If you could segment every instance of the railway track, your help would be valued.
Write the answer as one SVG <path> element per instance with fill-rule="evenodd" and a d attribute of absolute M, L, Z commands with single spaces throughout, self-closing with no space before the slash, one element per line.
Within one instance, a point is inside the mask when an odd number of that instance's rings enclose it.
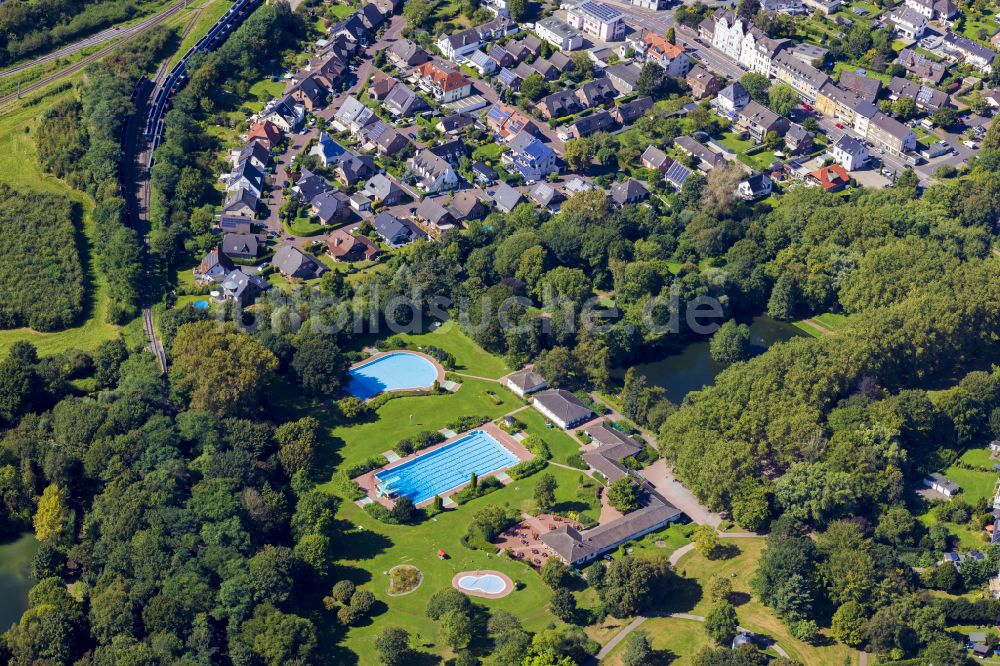
<path fill-rule="evenodd" d="M 134 27 L 141 25 L 141 29 L 128 33 L 121 39 L 117 40 L 94 53 L 83 58 L 79 61 L 57 72 L 22 86 L 17 92 L 0 97 L 0 109 L 16 101 L 25 94 L 41 89 L 58 80 L 82 70 L 89 65 L 104 57 L 120 46 L 139 37 L 150 29 L 161 23 L 175 14 L 186 6 L 189 0 L 182 0 L 161 13 Z M 17 72 L 8 69 L 1 77 Z M 24 69 L 40 63 L 36 62 L 31 65 L 22 66 Z M 193 27 L 193 22 L 189 25 Z"/>

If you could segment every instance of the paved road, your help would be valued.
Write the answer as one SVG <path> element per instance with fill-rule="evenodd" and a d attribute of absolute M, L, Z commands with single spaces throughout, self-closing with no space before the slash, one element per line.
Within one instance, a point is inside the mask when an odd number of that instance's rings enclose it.
<path fill-rule="evenodd" d="M 24 63 L 0 72 L 0 78 L 8 77 L 38 65 L 74 54 L 89 47 L 101 44 L 115 39 L 134 37 L 150 29 L 178 11 L 186 7 L 190 0 L 181 0 L 164 8 L 161 12 L 132 25 L 125 27 L 112 27 L 76 42 Z"/>

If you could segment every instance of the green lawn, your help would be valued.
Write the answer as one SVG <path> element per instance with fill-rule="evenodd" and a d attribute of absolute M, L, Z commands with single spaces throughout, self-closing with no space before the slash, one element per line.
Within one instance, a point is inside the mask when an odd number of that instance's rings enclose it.
<path fill-rule="evenodd" d="M 726 132 L 721 139 L 718 139 L 718 142 L 729 149 L 738 154 L 744 153 L 755 145 L 752 140 L 741 139 L 738 134 L 731 132 Z"/>
<path fill-rule="evenodd" d="M 328 4 L 326 9 L 338 19 L 342 19 L 351 14 L 354 10 L 353 6 L 342 4 Z"/>
<path fill-rule="evenodd" d="M 671 601 L 675 607 L 668 609 L 705 616 L 711 604 L 707 595 L 700 592 L 712 577 L 719 576 L 732 580 L 734 592 L 747 595 L 750 600 L 736 607 L 740 625 L 752 631 L 775 639 L 789 654 L 791 658 L 805 664 L 844 664 L 845 658 L 856 659 L 856 653 L 841 644 L 831 642 L 825 647 L 816 647 L 793 639 L 784 625 L 770 610 L 753 597 L 750 587 L 750 581 L 757 567 L 761 552 L 766 545 L 763 538 L 725 540 L 724 544 L 738 548 L 739 554 L 735 557 L 723 560 L 709 560 L 693 550 L 681 558 L 676 567 L 678 573 L 688 579 L 692 579 L 696 584 L 688 595 L 680 595 Z M 670 649 L 677 654 L 691 654 L 683 652 L 686 644 L 682 642 L 674 648 L 670 644 L 674 639 L 671 635 L 660 640 L 668 641 L 661 649 Z M 825 635 L 829 630 L 821 630 Z"/>
<path fill-rule="evenodd" d="M 344 570 L 337 572 L 337 578 L 348 577 L 370 589 L 386 607 L 372 625 L 353 628 L 341 638 L 340 645 L 359 656 L 359 663 L 370 663 L 376 637 L 380 629 L 389 626 L 401 626 L 409 631 L 415 644 L 425 651 L 448 657 L 453 655 L 440 638 L 437 625 L 425 616 L 427 602 L 433 593 L 450 586 L 452 577 L 460 571 L 491 569 L 504 572 L 523 587 L 504 598 L 496 600 L 476 599 L 476 603 L 495 609 L 506 609 L 515 613 L 529 631 L 538 631 L 555 621 L 545 608 L 550 594 L 535 572 L 522 563 L 463 546 L 460 540 L 473 513 L 484 505 L 502 503 L 519 508 L 530 504 L 537 476 L 513 483 L 487 496 L 470 502 L 416 526 L 390 526 L 375 521 L 353 503 L 344 502 L 337 516 L 356 525 L 357 529 L 345 535 L 338 545 L 338 556 Z M 413 594 L 397 597 L 387 596 L 387 570 L 403 562 L 418 567 L 424 576 L 421 586 Z M 559 502 L 575 501 L 579 473 L 550 465 L 548 469 L 557 479 L 556 497 Z M 441 560 L 435 555 L 440 548 L 448 554 L 448 559 Z M 346 655 L 341 664 L 354 660 Z"/>
<path fill-rule="evenodd" d="M 964 469 L 956 466 L 951 466 L 942 473 L 961 487 L 963 492 L 958 496 L 973 505 L 980 499 L 984 498 L 993 499 L 998 473 Z"/>
<path fill-rule="evenodd" d="M 338 459 L 329 461 L 338 465 L 351 466 L 391 449 L 402 439 L 422 431 L 437 431 L 461 416 L 481 415 L 496 419 L 521 405 L 520 400 L 508 390 L 494 383 L 471 379 L 465 381 L 456 393 L 425 396 L 412 396 L 396 398 L 386 403 L 377 411 L 375 420 L 359 424 L 334 426 L 330 431 L 334 447 L 329 453 Z M 487 390 L 493 391 L 503 401 L 499 406 L 486 396 Z"/>
<path fill-rule="evenodd" d="M 473 151 L 472 158 L 476 160 L 488 161 L 490 162 L 498 160 L 505 149 L 496 142 L 491 142 L 478 147 Z"/>
<path fill-rule="evenodd" d="M 971 550 L 982 549 L 988 544 L 986 531 L 974 529 L 967 525 L 963 525 L 947 522 L 939 524 L 944 525 L 951 534 L 957 539 L 962 550 Z M 929 511 L 917 517 L 917 518 L 926 528 L 939 523 L 933 512 Z"/>
<path fill-rule="evenodd" d="M 714 645 L 706 632 L 702 623 L 696 621 L 672 618 L 657 617 L 649 619 L 643 623 L 640 629 L 648 634 L 655 650 L 665 652 L 664 656 L 672 666 L 683 666 L 692 663 L 692 659 L 701 649 Z M 601 663 L 606 666 L 620 666 L 622 662 L 622 654 L 625 646 L 622 641 Z"/>
<path fill-rule="evenodd" d="M 840 331 L 849 323 L 850 319 L 847 315 L 832 313 L 823 313 L 809 318 L 830 331 L 836 332 Z M 794 326 L 814 337 L 824 337 L 826 334 L 810 326 L 802 321 L 794 322 Z"/>
<path fill-rule="evenodd" d="M 291 234 L 298 237 L 309 237 L 321 235 L 331 230 L 331 228 L 318 223 L 313 222 L 310 218 L 296 217 L 290 222 L 285 220 L 284 228 Z"/>
<path fill-rule="evenodd" d="M 431 332 L 422 334 L 399 334 L 399 336 L 409 344 L 417 347 L 431 345 L 438 347 L 453 355 L 456 361 L 456 372 L 495 379 L 508 374 L 511 370 L 502 359 L 487 352 L 464 333 L 454 321 L 448 320 Z"/>
<path fill-rule="evenodd" d="M 961 456 L 960 460 L 967 465 L 973 466 L 988 472 L 993 473 L 993 466 L 999 462 L 997 458 L 993 458 L 988 448 L 978 448 L 968 450 Z"/>
<path fill-rule="evenodd" d="M 42 171 L 37 158 L 32 132 L 36 129 L 43 113 L 57 102 L 72 95 L 72 91 L 65 91 L 45 98 L 35 106 L 23 106 L 0 113 L 0 181 L 16 188 L 30 189 L 35 191 L 68 195 L 83 207 L 83 232 L 86 247 L 93 245 L 95 230 L 89 214 L 95 203 L 88 195 L 72 189 L 64 182 Z M 101 274 L 96 273 L 89 253 L 83 259 L 89 285 L 86 318 L 79 325 L 59 332 L 43 333 L 24 328 L 0 330 L 0 355 L 4 354 L 15 341 L 25 340 L 35 344 L 41 355 L 54 354 L 70 348 L 93 350 L 102 342 L 116 336 L 121 328 L 104 322 L 107 305 L 106 286 Z M 82 75 L 67 79 L 74 82 Z"/>
<path fill-rule="evenodd" d="M 547 445 L 554 461 L 564 464 L 569 456 L 579 453 L 580 446 L 573 438 L 560 428 L 556 427 L 550 428 L 545 427 L 546 419 L 537 410 L 531 408 L 520 411 L 514 417 L 525 423 L 527 433 L 544 441 Z"/>

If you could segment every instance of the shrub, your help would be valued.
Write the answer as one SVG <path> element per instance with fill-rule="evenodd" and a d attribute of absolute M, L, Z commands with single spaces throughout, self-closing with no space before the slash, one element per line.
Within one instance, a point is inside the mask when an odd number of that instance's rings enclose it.
<path fill-rule="evenodd" d="M 331 480 L 337 492 L 350 501 L 356 501 L 366 497 L 366 492 L 360 486 L 353 481 L 345 471 L 339 470 L 333 474 Z"/>
<path fill-rule="evenodd" d="M 447 429 L 457 432 L 462 432 L 476 428 L 490 421 L 490 418 L 485 416 L 464 416 L 446 425 Z"/>
<path fill-rule="evenodd" d="M 582 455 L 578 453 L 575 453 L 567 457 L 566 464 L 577 469 L 585 470 L 589 468 L 589 465 L 583 460 Z"/>
<path fill-rule="evenodd" d="M 507 470 L 506 473 L 513 479 L 518 480 L 526 478 L 544 469 L 547 465 L 549 461 L 539 456 L 537 456 L 529 460 L 520 462 Z"/>
<path fill-rule="evenodd" d="M 352 479 L 378 468 L 382 467 L 388 464 L 388 459 L 381 455 L 374 456 L 359 464 L 350 468 L 346 472 L 347 476 Z"/>

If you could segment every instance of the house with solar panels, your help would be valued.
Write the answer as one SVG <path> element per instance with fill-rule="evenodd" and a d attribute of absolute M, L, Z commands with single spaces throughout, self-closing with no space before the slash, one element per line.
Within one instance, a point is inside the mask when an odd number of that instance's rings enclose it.
<path fill-rule="evenodd" d="M 598 38 L 603 41 L 618 41 L 624 38 L 625 32 L 625 24 L 623 12 L 609 5 L 593 0 L 585 0 L 567 11 L 567 23 L 572 27 Z"/>
<path fill-rule="evenodd" d="M 522 132 L 512 141 L 510 153 L 504 155 L 504 161 L 523 176 L 526 182 L 530 183 L 546 179 L 552 173 L 558 172 L 555 153 L 551 148 L 532 135 Z"/>

